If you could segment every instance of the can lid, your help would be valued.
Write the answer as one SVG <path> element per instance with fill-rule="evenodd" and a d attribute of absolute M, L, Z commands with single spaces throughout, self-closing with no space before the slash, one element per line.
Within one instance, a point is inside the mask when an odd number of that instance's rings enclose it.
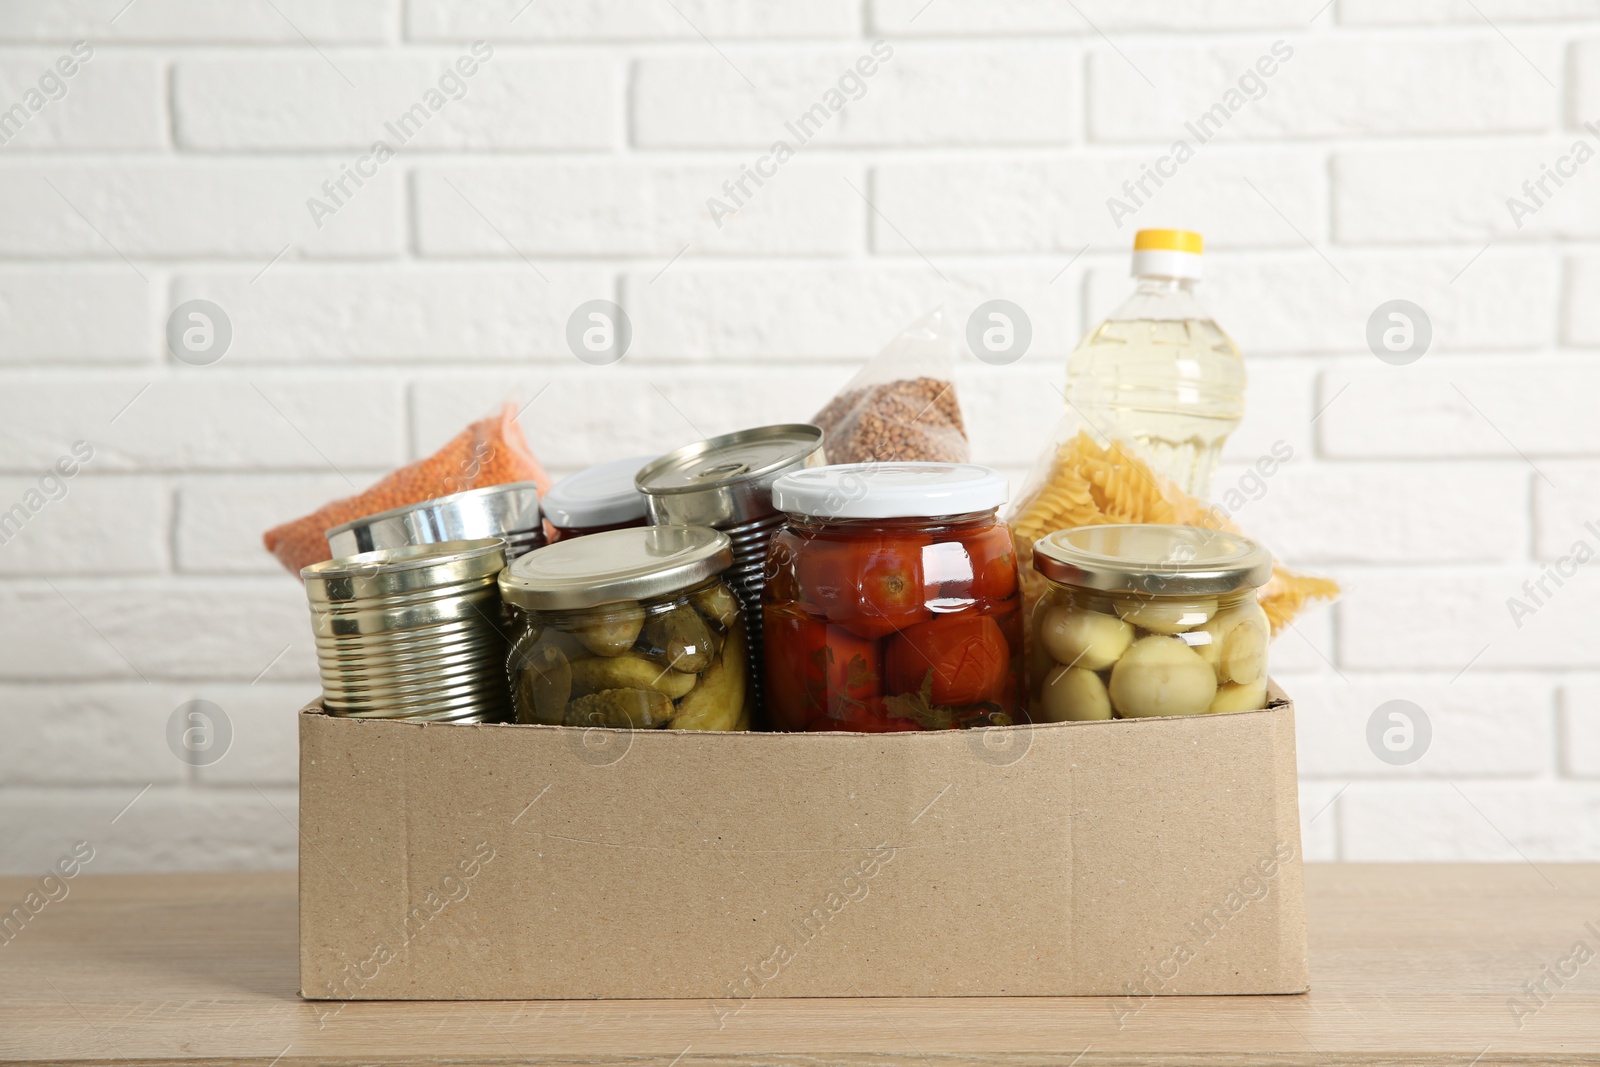
<path fill-rule="evenodd" d="M 525 480 L 482 487 L 403 506 L 355 519 L 329 529 L 325 535 L 335 557 L 387 548 L 452 541 L 500 537 L 542 528 L 538 484 Z"/>
<path fill-rule="evenodd" d="M 1173 277 L 1183 279 L 1200 279 L 1203 274 L 1203 239 L 1201 234 L 1191 231 L 1168 229 L 1139 230 L 1135 235 L 1131 273 L 1135 276 Z"/>
<path fill-rule="evenodd" d="M 646 512 L 646 501 L 634 481 L 636 474 L 657 457 L 648 455 L 608 462 L 589 467 L 556 482 L 546 494 L 543 503 L 545 517 L 556 527 L 570 529 L 617 524 L 642 518 Z"/>
<path fill-rule="evenodd" d="M 521 556 L 500 574 L 501 597 L 508 603 L 527 610 L 565 610 L 589 608 L 615 602 L 645 599 L 687 589 L 727 569 L 733 560 L 729 536 L 708 527 L 667 525 L 629 528 L 564 540 Z"/>
<path fill-rule="evenodd" d="M 1056 531 L 1034 543 L 1033 568 L 1052 581 L 1088 589 L 1158 595 L 1216 595 L 1265 584 L 1272 574 L 1272 558 L 1264 548 L 1242 535 L 1192 526 L 1156 524 L 1126 524 L 1079 527 Z"/>
<path fill-rule="evenodd" d="M 822 460 L 822 430 L 810 424 L 781 424 L 745 430 L 697 442 L 665 454 L 639 471 L 635 483 L 647 498 L 647 514 L 655 524 L 704 525 L 723 530 L 776 516 L 770 493 L 771 484 L 779 475 Z"/>
<path fill-rule="evenodd" d="M 818 427 L 807 424 L 781 424 L 739 431 L 698 442 L 665 454 L 639 471 L 635 480 L 639 490 L 648 495 L 682 494 L 721 489 L 737 482 L 755 482 L 805 461 L 820 448 L 823 434 Z"/>
<path fill-rule="evenodd" d="M 1006 503 L 1008 482 L 998 471 L 979 465 L 930 462 L 886 462 L 833 465 L 811 468 L 782 475 L 773 484 L 773 503 L 779 510 L 792 514 L 845 519 L 927 518 L 990 511 Z"/>
<path fill-rule="evenodd" d="M 504 567 L 504 540 L 497 538 L 452 541 L 377 550 L 322 561 L 303 568 L 300 573 L 309 599 L 314 606 L 398 595 L 490 578 Z"/>

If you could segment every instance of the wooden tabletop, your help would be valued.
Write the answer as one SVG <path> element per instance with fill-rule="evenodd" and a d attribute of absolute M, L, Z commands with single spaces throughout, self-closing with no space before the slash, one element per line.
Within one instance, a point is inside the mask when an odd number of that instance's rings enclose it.
<path fill-rule="evenodd" d="M 296 900 L 293 874 L 80 875 L 66 898 L 44 905 L 0 952 L 0 1061 L 30 1063 L 387 1064 L 410 1063 L 702 1065 L 744 1063 L 915 1065 L 1302 1064 L 1591 1064 L 1600 1060 L 1600 865 L 1521 865 L 1308 866 L 1313 992 L 1305 996 L 1153 999 L 1136 1009 L 1109 999 L 755 1000 L 721 1027 L 708 1004 L 699 1001 L 306 1003 L 296 996 Z M 35 879 L 0 878 L 0 902 L 7 909 L 38 887 Z"/>

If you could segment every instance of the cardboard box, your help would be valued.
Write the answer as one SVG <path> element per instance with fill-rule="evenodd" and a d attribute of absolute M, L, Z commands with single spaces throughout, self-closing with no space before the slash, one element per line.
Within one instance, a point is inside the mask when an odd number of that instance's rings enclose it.
<path fill-rule="evenodd" d="M 1237 714 L 886 735 L 639 732 L 514 725 L 444 725 L 328 717 L 314 705 L 301 713 L 300 934 L 302 996 L 313 999 L 709 998 L 719 1013 L 733 1013 L 754 996 L 1120 995 L 1134 1006 L 1151 994 L 1288 994 L 1309 988 L 1292 707 L 1280 693 L 1271 709 Z"/>

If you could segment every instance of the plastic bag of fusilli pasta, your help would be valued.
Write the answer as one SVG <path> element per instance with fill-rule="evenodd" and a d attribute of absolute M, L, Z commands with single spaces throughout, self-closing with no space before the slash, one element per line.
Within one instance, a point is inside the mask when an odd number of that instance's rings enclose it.
<path fill-rule="evenodd" d="M 1185 492 L 1159 472 L 1136 442 L 1111 440 L 1069 415 L 1057 427 L 1050 446 L 1039 456 L 1022 492 L 1014 498 L 1007 518 L 1013 533 L 1021 566 L 1025 612 L 1030 614 L 1046 582 L 1031 566 L 1034 541 L 1050 533 L 1069 527 L 1123 523 L 1158 523 L 1196 526 L 1244 534 L 1223 508 L 1209 505 Z M 1334 580 L 1295 573 L 1275 560 L 1272 578 L 1257 594 L 1276 637 L 1312 600 L 1334 600 L 1340 589 Z"/>

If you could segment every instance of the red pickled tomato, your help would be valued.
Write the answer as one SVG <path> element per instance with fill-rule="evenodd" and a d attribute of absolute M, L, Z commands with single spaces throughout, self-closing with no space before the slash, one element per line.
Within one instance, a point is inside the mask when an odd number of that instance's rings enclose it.
<path fill-rule="evenodd" d="M 763 618 L 765 666 L 764 701 L 774 728 L 782 730 L 814 729 L 827 727 L 828 720 L 859 713 L 882 694 L 882 668 L 879 645 L 818 620 L 782 614 L 768 607 Z"/>
<path fill-rule="evenodd" d="M 800 599 L 800 591 L 795 572 L 798 539 L 788 530 L 780 530 L 773 537 L 769 544 L 763 577 L 764 581 L 763 599 L 765 603 L 791 603 Z"/>
<path fill-rule="evenodd" d="M 944 615 L 905 630 L 889 641 L 886 653 L 887 682 L 892 694 L 918 693 L 926 682 L 931 682 L 930 702 L 935 705 L 960 706 L 1000 699 L 1012 655 L 999 625 L 988 615 Z"/>
<path fill-rule="evenodd" d="M 849 539 L 818 538 L 795 546 L 796 566 L 801 601 L 825 614 L 829 621 L 861 637 L 879 638 L 926 620 L 930 614 L 925 602 L 921 553 L 927 538 L 873 535 Z"/>
<path fill-rule="evenodd" d="M 1004 524 L 997 524 L 962 541 L 971 560 L 974 577 L 973 596 L 981 600 L 1002 600 L 1014 595 L 1018 586 L 1018 567 L 1015 550 L 1010 531 Z"/>

